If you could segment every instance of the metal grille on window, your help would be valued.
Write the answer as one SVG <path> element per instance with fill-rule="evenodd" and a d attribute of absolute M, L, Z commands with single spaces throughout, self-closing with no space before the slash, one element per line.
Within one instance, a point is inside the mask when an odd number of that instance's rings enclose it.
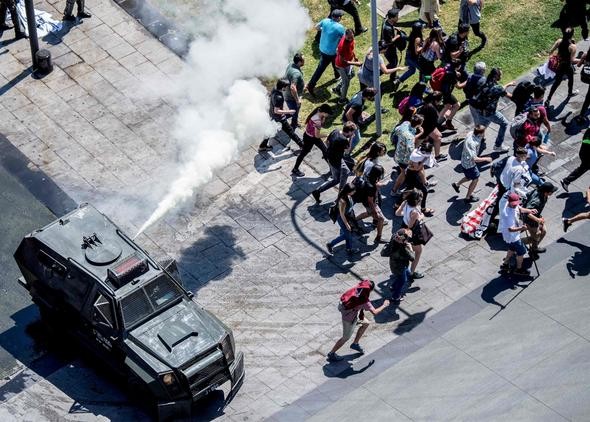
<path fill-rule="evenodd" d="M 141 289 L 122 299 L 121 302 L 123 318 L 126 326 L 130 326 L 152 312 L 152 308 L 144 291 Z"/>

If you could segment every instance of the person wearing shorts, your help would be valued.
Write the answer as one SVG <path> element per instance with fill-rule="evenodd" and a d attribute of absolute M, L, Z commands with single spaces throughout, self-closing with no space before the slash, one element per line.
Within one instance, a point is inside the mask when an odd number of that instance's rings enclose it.
<path fill-rule="evenodd" d="M 441 91 L 443 98 L 443 107 L 439 113 L 438 120 L 439 122 L 443 122 L 441 128 L 452 131 L 457 131 L 452 122 L 453 119 L 460 107 L 460 102 L 453 94 L 453 90 L 456 88 L 463 89 L 466 84 L 467 79 L 461 71 L 460 64 L 457 60 L 449 63 L 445 67 L 445 74 L 442 83 Z"/>
<path fill-rule="evenodd" d="M 397 177 L 391 192 L 392 195 L 396 195 L 399 189 L 405 181 L 405 172 L 408 166 L 411 154 L 415 147 L 418 138 L 422 135 L 422 127 L 423 117 L 418 114 L 414 114 L 409 121 L 404 121 L 394 129 L 393 133 L 397 140 L 395 147 L 394 159 L 400 169 L 399 175 Z"/>
<path fill-rule="evenodd" d="M 442 93 L 435 91 L 424 98 L 423 104 L 417 112 L 422 115 L 424 119 L 422 125 L 423 130 L 422 134 L 418 140 L 421 143 L 427 141 L 429 137 L 434 146 L 435 156 L 436 161 L 442 161 L 448 158 L 448 154 L 442 154 L 440 151 L 442 140 L 442 133 L 437 129 L 439 114 L 438 107 L 442 99 Z"/>
<path fill-rule="evenodd" d="M 501 211 L 499 230 L 502 234 L 503 240 L 507 243 L 508 251 L 501 267 L 504 270 L 509 270 L 512 257 L 516 257 L 516 267 L 512 272 L 517 275 L 529 275 L 530 273 L 527 269 L 523 268 L 523 259 L 527 251 L 520 237 L 520 233 L 526 230 L 526 226 L 520 222 L 520 213 L 531 213 L 535 215 L 536 211 L 527 209 L 520 206 L 520 197 L 516 192 L 510 192 Z"/>
<path fill-rule="evenodd" d="M 492 157 L 482 157 L 478 156 L 485 133 L 486 127 L 482 125 L 477 125 L 472 133 L 470 133 L 464 141 L 461 161 L 461 165 L 463 169 L 464 177 L 458 182 L 451 183 L 453 188 L 458 194 L 460 191 L 460 187 L 463 183 L 470 182 L 464 200 L 466 204 L 478 202 L 479 198 L 475 197 L 473 193 L 479 181 L 480 174 L 477 163 L 492 163 Z"/>
<path fill-rule="evenodd" d="M 338 308 L 342 317 L 342 337 L 336 343 L 327 356 L 328 361 L 334 362 L 343 360 L 343 357 L 336 353 L 353 335 L 355 327 L 359 326 L 354 340 L 350 348 L 364 355 L 364 351 L 359 343 L 361 338 L 371 323 L 364 317 L 364 311 L 369 311 L 375 316 L 389 306 L 390 300 L 384 300 L 383 304 L 377 308 L 374 307 L 367 297 L 367 301 L 351 309 L 345 309 L 341 302 Z M 374 288 L 374 284 L 371 280 L 371 292 Z"/>
<path fill-rule="evenodd" d="M 424 215 L 420 210 L 419 205 L 422 199 L 422 193 L 419 191 L 413 190 L 408 193 L 407 199 L 395 210 L 395 215 L 403 218 L 402 228 L 406 228 L 412 231 L 410 242 L 412 246 L 415 256 L 410 267 L 410 278 L 413 280 L 419 279 L 424 277 L 425 275 L 416 271 L 423 250 L 424 242 L 418 235 L 417 230 L 414 230 L 415 225 L 420 223 L 420 221 L 424 220 Z"/>

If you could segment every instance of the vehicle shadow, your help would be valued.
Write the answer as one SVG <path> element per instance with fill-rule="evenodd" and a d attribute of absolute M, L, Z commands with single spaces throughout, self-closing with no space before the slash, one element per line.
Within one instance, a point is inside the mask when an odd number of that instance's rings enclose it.
<path fill-rule="evenodd" d="M 178 267 L 184 287 L 191 292 L 195 293 L 213 279 L 222 279 L 231 273 L 237 261 L 244 260 L 246 256 L 242 250 L 237 244 L 237 238 L 232 227 L 227 225 L 216 225 L 205 228 L 198 240 L 183 250 L 177 262 Z"/>
<path fill-rule="evenodd" d="M 15 324 L 0 334 L 0 346 L 25 367 L 11 377 L 0 388 L 0 400 L 4 402 L 23 392 L 39 381 L 45 381 L 40 387 L 44 393 L 49 388 L 52 393 L 66 396 L 73 401 L 66 413 L 80 417 L 103 418 L 110 420 L 152 420 L 156 414 L 151 415 L 145 403 L 130 396 L 127 391 L 120 388 L 121 382 L 114 374 L 93 360 L 89 359 L 71 339 L 47 327 L 40 319 L 37 306 L 32 304 L 10 316 Z M 58 396 L 51 399 L 63 400 Z M 23 415 L 14 414 L 16 419 Z M 6 360 L 8 356 L 2 356 L 2 360 Z"/>

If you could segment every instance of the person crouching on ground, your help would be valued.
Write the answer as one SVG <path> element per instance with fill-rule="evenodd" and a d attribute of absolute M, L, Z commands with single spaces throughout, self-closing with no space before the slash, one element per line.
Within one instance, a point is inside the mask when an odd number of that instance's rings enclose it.
<path fill-rule="evenodd" d="M 343 357 L 336 353 L 352 336 L 355 326 L 359 326 L 354 340 L 350 348 L 364 355 L 364 351 L 359 342 L 362 336 L 370 325 L 369 321 L 364 318 L 364 310 L 369 311 L 375 316 L 389 306 L 389 300 L 384 300 L 383 304 L 378 308 L 374 308 L 369 299 L 370 292 L 374 290 L 374 282 L 368 280 L 364 280 L 356 286 L 349 290 L 341 297 L 341 303 L 338 307 L 342 317 L 343 332 L 342 336 L 336 343 L 326 357 L 329 362 L 343 361 Z M 350 300 L 346 303 L 342 302 L 342 299 L 350 295 L 351 292 L 357 296 L 355 301 Z M 346 306 L 350 303 L 355 306 Z"/>
<path fill-rule="evenodd" d="M 529 275 L 530 271 L 522 267 L 524 256 L 527 252 L 519 234 L 527 229 L 526 225 L 520 224 L 520 213 L 527 214 L 536 214 L 536 211 L 527 209 L 520 206 L 520 196 L 515 192 L 510 192 L 502 210 L 501 209 L 499 230 L 502 232 L 503 239 L 508 245 L 508 251 L 501 267 L 502 270 L 509 270 L 512 257 L 516 255 L 516 267 L 513 272 L 515 275 Z"/>
<path fill-rule="evenodd" d="M 415 253 L 411 243 L 412 230 L 401 228 L 392 237 L 387 247 L 389 256 L 389 264 L 391 272 L 391 281 L 390 288 L 392 295 L 391 300 L 397 302 L 402 301 L 410 282 L 411 274 L 409 267 L 409 263 L 415 259 Z"/>

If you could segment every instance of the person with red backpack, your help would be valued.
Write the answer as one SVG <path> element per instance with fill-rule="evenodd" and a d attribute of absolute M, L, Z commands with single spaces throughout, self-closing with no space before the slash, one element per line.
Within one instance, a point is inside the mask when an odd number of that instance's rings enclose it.
<path fill-rule="evenodd" d="M 330 362 L 342 361 L 344 358 L 336 353 L 352 336 L 355 326 L 360 325 L 353 342 L 350 348 L 364 355 L 364 350 L 358 343 L 370 324 L 368 320 L 364 318 L 364 311 L 368 311 L 375 315 L 377 315 L 390 305 L 390 300 L 384 300 L 383 304 L 376 309 L 369 300 L 370 293 L 374 288 L 374 282 L 370 280 L 364 280 L 348 290 L 341 296 L 338 309 L 341 313 L 342 318 L 343 332 L 342 336 L 327 355 L 327 360 Z"/>
<path fill-rule="evenodd" d="M 515 117 L 515 118 L 511 125 L 510 130 L 511 135 L 514 139 L 514 147 L 520 146 L 521 147 L 526 147 L 540 136 L 540 129 L 543 122 L 540 110 L 535 107 L 531 107 L 527 113 L 523 113 Z"/>

